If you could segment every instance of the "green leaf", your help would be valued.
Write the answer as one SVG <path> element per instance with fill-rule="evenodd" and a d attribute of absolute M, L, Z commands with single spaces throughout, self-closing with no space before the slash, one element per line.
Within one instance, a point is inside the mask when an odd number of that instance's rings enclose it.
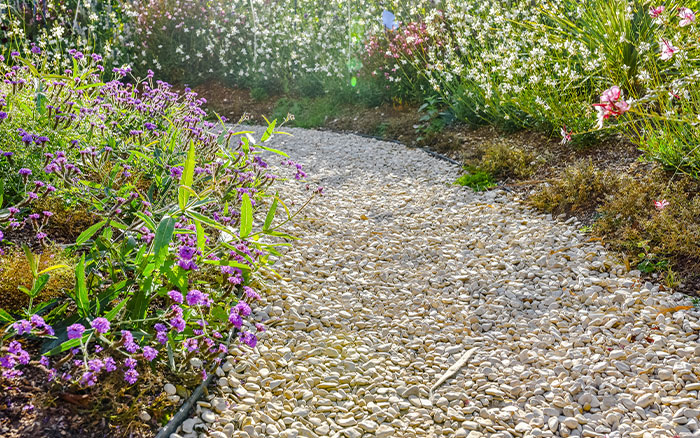
<path fill-rule="evenodd" d="M 269 229 L 274 219 L 275 214 L 278 204 L 278 200 L 276 195 L 275 198 L 267 213 L 265 221 L 263 226 L 263 230 L 266 231 Z"/>
<path fill-rule="evenodd" d="M 244 193 L 242 197 L 242 203 L 240 217 L 240 237 L 245 238 L 251 233 L 252 229 L 253 214 L 252 209 L 252 204 L 248 194 Z"/>
<path fill-rule="evenodd" d="M 299 238 L 288 234 L 275 231 L 264 231 L 264 234 L 272 236 L 285 238 L 293 240 L 298 240 Z"/>
<path fill-rule="evenodd" d="M 6 323 L 13 322 L 16 320 L 7 312 L 4 309 L 0 308 L 0 322 Z"/>
<path fill-rule="evenodd" d="M 93 225 L 81 233 L 78 237 L 75 242 L 76 245 L 81 245 L 91 238 L 93 235 L 107 223 L 107 220 L 103 220 Z"/>
<path fill-rule="evenodd" d="M 35 283 L 33 288 L 29 295 L 32 297 L 36 297 L 41 292 L 48 282 L 50 277 L 48 274 L 42 274 L 44 275 L 40 275 Z"/>
<path fill-rule="evenodd" d="M 211 310 L 212 315 L 221 322 L 227 322 L 228 320 L 229 315 L 223 307 L 219 306 L 213 306 Z"/>
<path fill-rule="evenodd" d="M 260 141 L 263 142 L 267 141 L 272 135 L 274 131 L 274 129 L 276 125 L 276 120 L 271 121 L 273 122 L 268 122 L 268 126 L 261 138 Z"/>
<path fill-rule="evenodd" d="M 273 153 L 283 156 L 288 158 L 289 156 L 285 152 L 272 148 L 262 145 L 257 145 L 256 147 L 260 148 Z"/>
<path fill-rule="evenodd" d="M 81 339 L 72 339 L 62 343 L 58 346 L 50 350 L 45 354 L 48 356 L 53 356 L 64 352 L 69 350 L 73 348 L 79 347 Z M 83 335 L 83 339 L 85 339 L 90 335 L 86 332 L 87 333 Z"/>
<path fill-rule="evenodd" d="M 38 260 L 34 255 L 31 250 L 27 245 L 23 243 L 22 246 L 27 260 L 30 266 L 31 271 L 34 278 L 38 277 Z"/>
<path fill-rule="evenodd" d="M 185 210 L 190 194 L 190 192 L 182 187 L 182 186 L 191 187 L 193 182 L 194 174 L 194 170 L 196 163 L 196 159 L 195 146 L 193 141 L 191 140 L 180 183 L 181 186 L 178 191 L 178 200 L 180 209 Z"/>
<path fill-rule="evenodd" d="M 144 319 L 147 311 L 153 286 L 154 276 L 148 276 L 145 280 L 141 287 L 136 294 L 131 297 L 128 302 L 129 315 L 132 320 L 139 320 Z"/>
<path fill-rule="evenodd" d="M 197 244 L 197 246 L 200 251 L 204 251 L 204 249 L 206 242 L 206 233 L 205 233 L 201 223 L 199 220 L 194 220 L 196 228 Z"/>
<path fill-rule="evenodd" d="M 156 228 L 156 225 L 152 218 L 144 214 L 143 212 L 139 211 L 140 212 L 136 212 L 136 216 L 140 218 L 145 224 L 145 225 L 150 231 L 155 232 Z"/>
<path fill-rule="evenodd" d="M 105 318 L 111 321 L 115 318 L 119 311 L 124 307 L 127 302 L 127 299 L 124 299 L 111 310 L 105 314 Z"/>
<path fill-rule="evenodd" d="M 55 265 L 45 269 L 39 272 L 39 275 L 45 274 L 54 270 L 61 269 L 69 268 L 69 266 L 67 265 L 62 265 Z"/>
<path fill-rule="evenodd" d="M 20 285 L 19 284 L 18 288 L 20 291 L 31 297 L 32 297 L 32 292 L 27 287 Z"/>
<path fill-rule="evenodd" d="M 193 219 L 201 221 L 203 223 L 228 234 L 232 234 L 232 230 L 228 229 L 214 220 L 202 214 L 191 209 L 185 210 L 185 215 Z"/>
<path fill-rule="evenodd" d="M 153 249 L 155 269 L 158 269 L 167 255 L 168 247 L 173 235 L 175 227 L 176 220 L 166 214 L 161 220 L 156 230 Z"/>
<path fill-rule="evenodd" d="M 75 303 L 83 317 L 87 317 L 89 309 L 89 304 L 85 271 L 85 254 L 82 254 L 80 261 L 75 268 L 76 280 Z"/>

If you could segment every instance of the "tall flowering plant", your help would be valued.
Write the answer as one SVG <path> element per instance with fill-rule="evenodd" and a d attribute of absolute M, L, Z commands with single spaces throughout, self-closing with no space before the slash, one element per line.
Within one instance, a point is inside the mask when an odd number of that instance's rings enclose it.
<path fill-rule="evenodd" d="M 69 67 L 71 63 L 70 56 L 66 56 L 66 49 L 73 47 L 83 51 L 100 53 L 111 64 L 122 62 L 129 57 L 131 42 L 122 38 L 124 31 L 130 27 L 130 22 L 133 11 L 131 2 L 118 0 L 95 1 L 73 0 L 0 0 L 0 54 L 7 56 L 12 51 L 18 51 L 26 55 L 33 47 L 39 47 L 50 55 L 46 60 L 54 66 Z"/>
<path fill-rule="evenodd" d="M 428 32 L 428 25 L 424 22 L 410 22 L 400 26 L 394 22 L 390 27 L 386 27 L 383 33 L 370 35 L 365 44 L 365 51 L 363 55 L 363 67 L 359 78 L 374 81 L 382 85 L 388 95 L 402 99 L 415 100 L 431 88 L 424 73 L 429 50 L 438 50 L 442 45 L 440 38 Z"/>
<path fill-rule="evenodd" d="M 0 209 L 0 226 L 3 245 L 23 245 L 32 268 L 34 286 L 27 292 L 35 298 L 54 270 L 73 268 L 76 287 L 51 301 L 30 303 L 26 309 L 0 310 L 0 366 L 4 380 L 19 378 L 25 365 L 32 363 L 46 371 L 48 379 L 61 387 L 90 387 L 116 372 L 128 386 L 137 383 L 144 366 L 161 363 L 182 375 L 207 373 L 232 340 L 255 348 L 258 333 L 265 327 L 250 320 L 264 284 L 259 274 L 268 270 L 280 254 L 277 248 L 294 238 L 280 229 L 295 216 L 290 212 L 285 220 L 277 220 L 277 209 L 284 201 L 269 191 L 280 176 L 270 173 L 267 156 L 286 155 L 264 145 L 277 131 L 273 121 L 257 142 L 250 131 L 237 131 L 205 121 L 200 99 L 190 90 L 183 95 L 173 92 L 169 84 L 148 77 L 126 84 L 120 80 L 129 74 L 129 69 L 115 68 L 114 79 L 103 83 L 101 58 L 73 51 L 74 69 L 58 75 L 39 71 L 41 53 L 0 68 L 13 79 L 1 85 L 3 119 L 0 125 L 36 122 L 18 129 L 15 152 L 3 172 L 17 173 L 23 182 L 15 200 Z M 92 211 L 95 219 L 67 248 L 78 260 L 75 266 L 55 266 L 39 272 L 33 255 L 53 239 L 40 227 L 51 219 L 49 211 L 35 218 L 37 203 L 47 196 L 62 196 Z M 44 157 L 40 172 L 23 167 L 22 158 L 37 155 Z M 41 356 L 31 357 L 26 345 L 41 342 Z M 291 162 L 296 180 L 305 178 L 301 165 Z M 26 230 L 38 227 L 28 240 Z"/>

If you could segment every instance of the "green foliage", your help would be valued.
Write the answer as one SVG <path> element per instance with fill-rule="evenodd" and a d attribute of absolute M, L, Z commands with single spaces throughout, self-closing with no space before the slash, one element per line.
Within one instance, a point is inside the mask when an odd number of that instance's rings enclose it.
<path fill-rule="evenodd" d="M 533 153 L 520 148 L 509 145 L 503 141 L 497 141 L 483 147 L 483 154 L 480 160 L 479 167 L 496 178 L 513 178 L 524 179 L 529 177 L 534 173 L 536 159 Z"/>
<path fill-rule="evenodd" d="M 684 265 L 691 266 L 695 263 L 700 263 L 700 200 L 697 195 L 699 189 L 698 182 L 689 177 L 677 177 L 669 182 L 669 175 L 657 169 L 640 179 L 622 178 L 619 183 L 599 209 L 601 215 L 596 223 L 596 232 L 607 240 L 612 246 L 638 256 L 655 268 L 657 263 L 667 259 L 673 263 L 682 261 Z M 655 208 L 655 202 L 664 200 L 669 204 L 661 210 Z"/>
<path fill-rule="evenodd" d="M 222 334 L 241 329 L 241 341 L 254 346 L 255 334 L 242 330 L 242 324 L 259 294 L 252 287 L 263 287 L 262 272 L 270 271 L 286 241 L 295 239 L 283 229 L 301 210 L 291 211 L 279 196 L 266 193 L 276 178 L 267 173 L 262 153 L 288 156 L 264 144 L 279 133 L 276 121 L 271 121 L 258 142 L 251 131 L 235 131 L 224 125 L 217 127 L 203 119 L 205 113 L 192 92 L 178 95 L 166 83 L 153 84 L 149 78 L 133 86 L 114 81 L 103 83 L 98 72 L 98 60 L 77 59 L 69 76 L 41 70 L 25 59 L 21 68 L 0 63 L 0 71 L 15 81 L 0 84 L 0 94 L 9 116 L 0 120 L 0 128 L 7 133 L 5 148 L 14 154 L 3 158 L 0 179 L 7 181 L 19 174 L 19 182 L 8 191 L 0 216 L 1 242 L 8 250 L 21 245 L 27 268 L 19 281 L 8 281 L 8 274 L 18 273 L 18 264 L 11 262 L 11 271 L 2 272 L 1 281 L 27 295 L 30 302 L 21 310 L 14 302 L 1 313 L 2 320 L 20 322 L 5 327 L 0 342 L 28 332 L 44 341 L 42 351 L 60 363 L 55 367 L 76 377 L 55 383 L 83 387 L 94 385 L 87 363 L 108 353 L 120 366 L 136 369 L 130 360 L 160 361 L 182 376 L 195 376 L 201 372 L 190 360 L 196 355 L 210 369 L 216 356 L 227 346 L 219 345 Z M 63 211 L 34 213 L 37 204 L 53 196 L 90 210 L 91 218 L 75 237 L 48 235 L 50 219 Z M 58 259 L 77 259 L 77 263 L 40 264 L 45 257 L 33 249 L 48 246 L 56 238 L 67 242 Z M 47 110 L 30 104 L 38 89 L 46 90 Z M 51 278 L 73 266 L 70 286 Z M 40 313 L 52 329 L 36 322 Z M 286 218 L 279 214 L 278 205 L 283 205 Z M 35 156 L 42 157 L 41 165 L 32 161 Z M 126 380 L 136 381 L 137 373 Z"/>
<path fill-rule="evenodd" d="M 482 170 L 473 167 L 471 168 L 465 168 L 465 173 L 456 180 L 455 184 L 472 188 L 475 191 L 482 191 L 487 190 L 496 186 L 492 175 Z"/>

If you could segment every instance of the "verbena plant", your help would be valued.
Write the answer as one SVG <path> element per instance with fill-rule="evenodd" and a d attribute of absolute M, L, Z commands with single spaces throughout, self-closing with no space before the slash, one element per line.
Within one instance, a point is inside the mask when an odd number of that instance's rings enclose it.
<path fill-rule="evenodd" d="M 202 120 L 205 115 L 194 93 L 178 94 L 168 84 L 149 77 L 126 84 L 120 81 L 129 71 L 115 68 L 115 80 L 101 82 L 101 58 L 72 51 L 73 69 L 57 73 L 43 70 L 45 55 L 35 52 L 30 59 L 15 55 L 12 65 L 0 63 L 0 70 L 9 80 L 0 85 L 0 127 L 6 136 L 0 180 L 18 179 L 0 209 L 1 244 L 23 246 L 29 265 L 29 286 L 20 289 L 31 298 L 26 308 L 0 310 L 2 378 L 12 379 L 21 376 L 23 366 L 33 362 L 45 370 L 56 385 L 85 388 L 117 372 L 129 386 L 136 383 L 144 366 L 162 364 L 183 376 L 207 373 L 231 340 L 255 347 L 256 332 L 265 328 L 248 320 L 264 284 L 259 273 L 268 270 L 292 237 L 281 230 L 295 215 L 271 189 L 278 176 L 271 174 L 262 153 L 281 156 L 297 180 L 306 177 L 301 166 L 289 160 L 284 153 L 263 145 L 277 132 L 274 120 L 257 142 L 250 131 L 237 131 Z M 57 196 L 92 212 L 95 222 L 63 248 L 77 260 L 76 266 L 58 265 L 39 270 L 38 254 L 56 238 L 44 232 L 53 212 L 36 210 L 43 198 Z M 35 300 L 54 272 L 73 268 L 76 288 L 49 300 Z M 25 342 L 41 342 L 41 357 L 30 357 Z M 286 211 L 286 219 L 278 219 L 277 209 Z"/>

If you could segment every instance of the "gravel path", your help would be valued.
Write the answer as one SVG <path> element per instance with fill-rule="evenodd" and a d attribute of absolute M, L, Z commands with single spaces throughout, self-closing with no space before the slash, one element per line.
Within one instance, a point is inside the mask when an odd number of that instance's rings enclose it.
<path fill-rule="evenodd" d="M 287 279 L 267 295 L 257 318 L 279 320 L 264 335 L 255 351 L 244 347 L 218 370 L 219 382 L 178 433 L 185 437 L 549 437 L 700 437 L 700 311 L 691 309 L 659 313 L 663 308 L 689 304 L 689 299 L 660 290 L 658 285 L 640 281 L 638 272 L 626 272 L 602 247 L 577 231 L 577 222 L 562 223 L 524 208 L 513 196 L 499 190 L 477 195 L 468 189 L 449 185 L 458 175 L 459 168 L 414 149 L 348 135 L 292 129 L 294 137 L 277 137 L 273 144 L 303 164 L 312 181 L 325 187 L 325 197 L 317 198 L 295 231 L 302 237 L 278 271 Z M 469 350 L 472 354 L 466 365 L 439 387 L 430 391 L 439 378 Z M 285 195 L 305 199 L 303 191 L 286 185 Z"/>

